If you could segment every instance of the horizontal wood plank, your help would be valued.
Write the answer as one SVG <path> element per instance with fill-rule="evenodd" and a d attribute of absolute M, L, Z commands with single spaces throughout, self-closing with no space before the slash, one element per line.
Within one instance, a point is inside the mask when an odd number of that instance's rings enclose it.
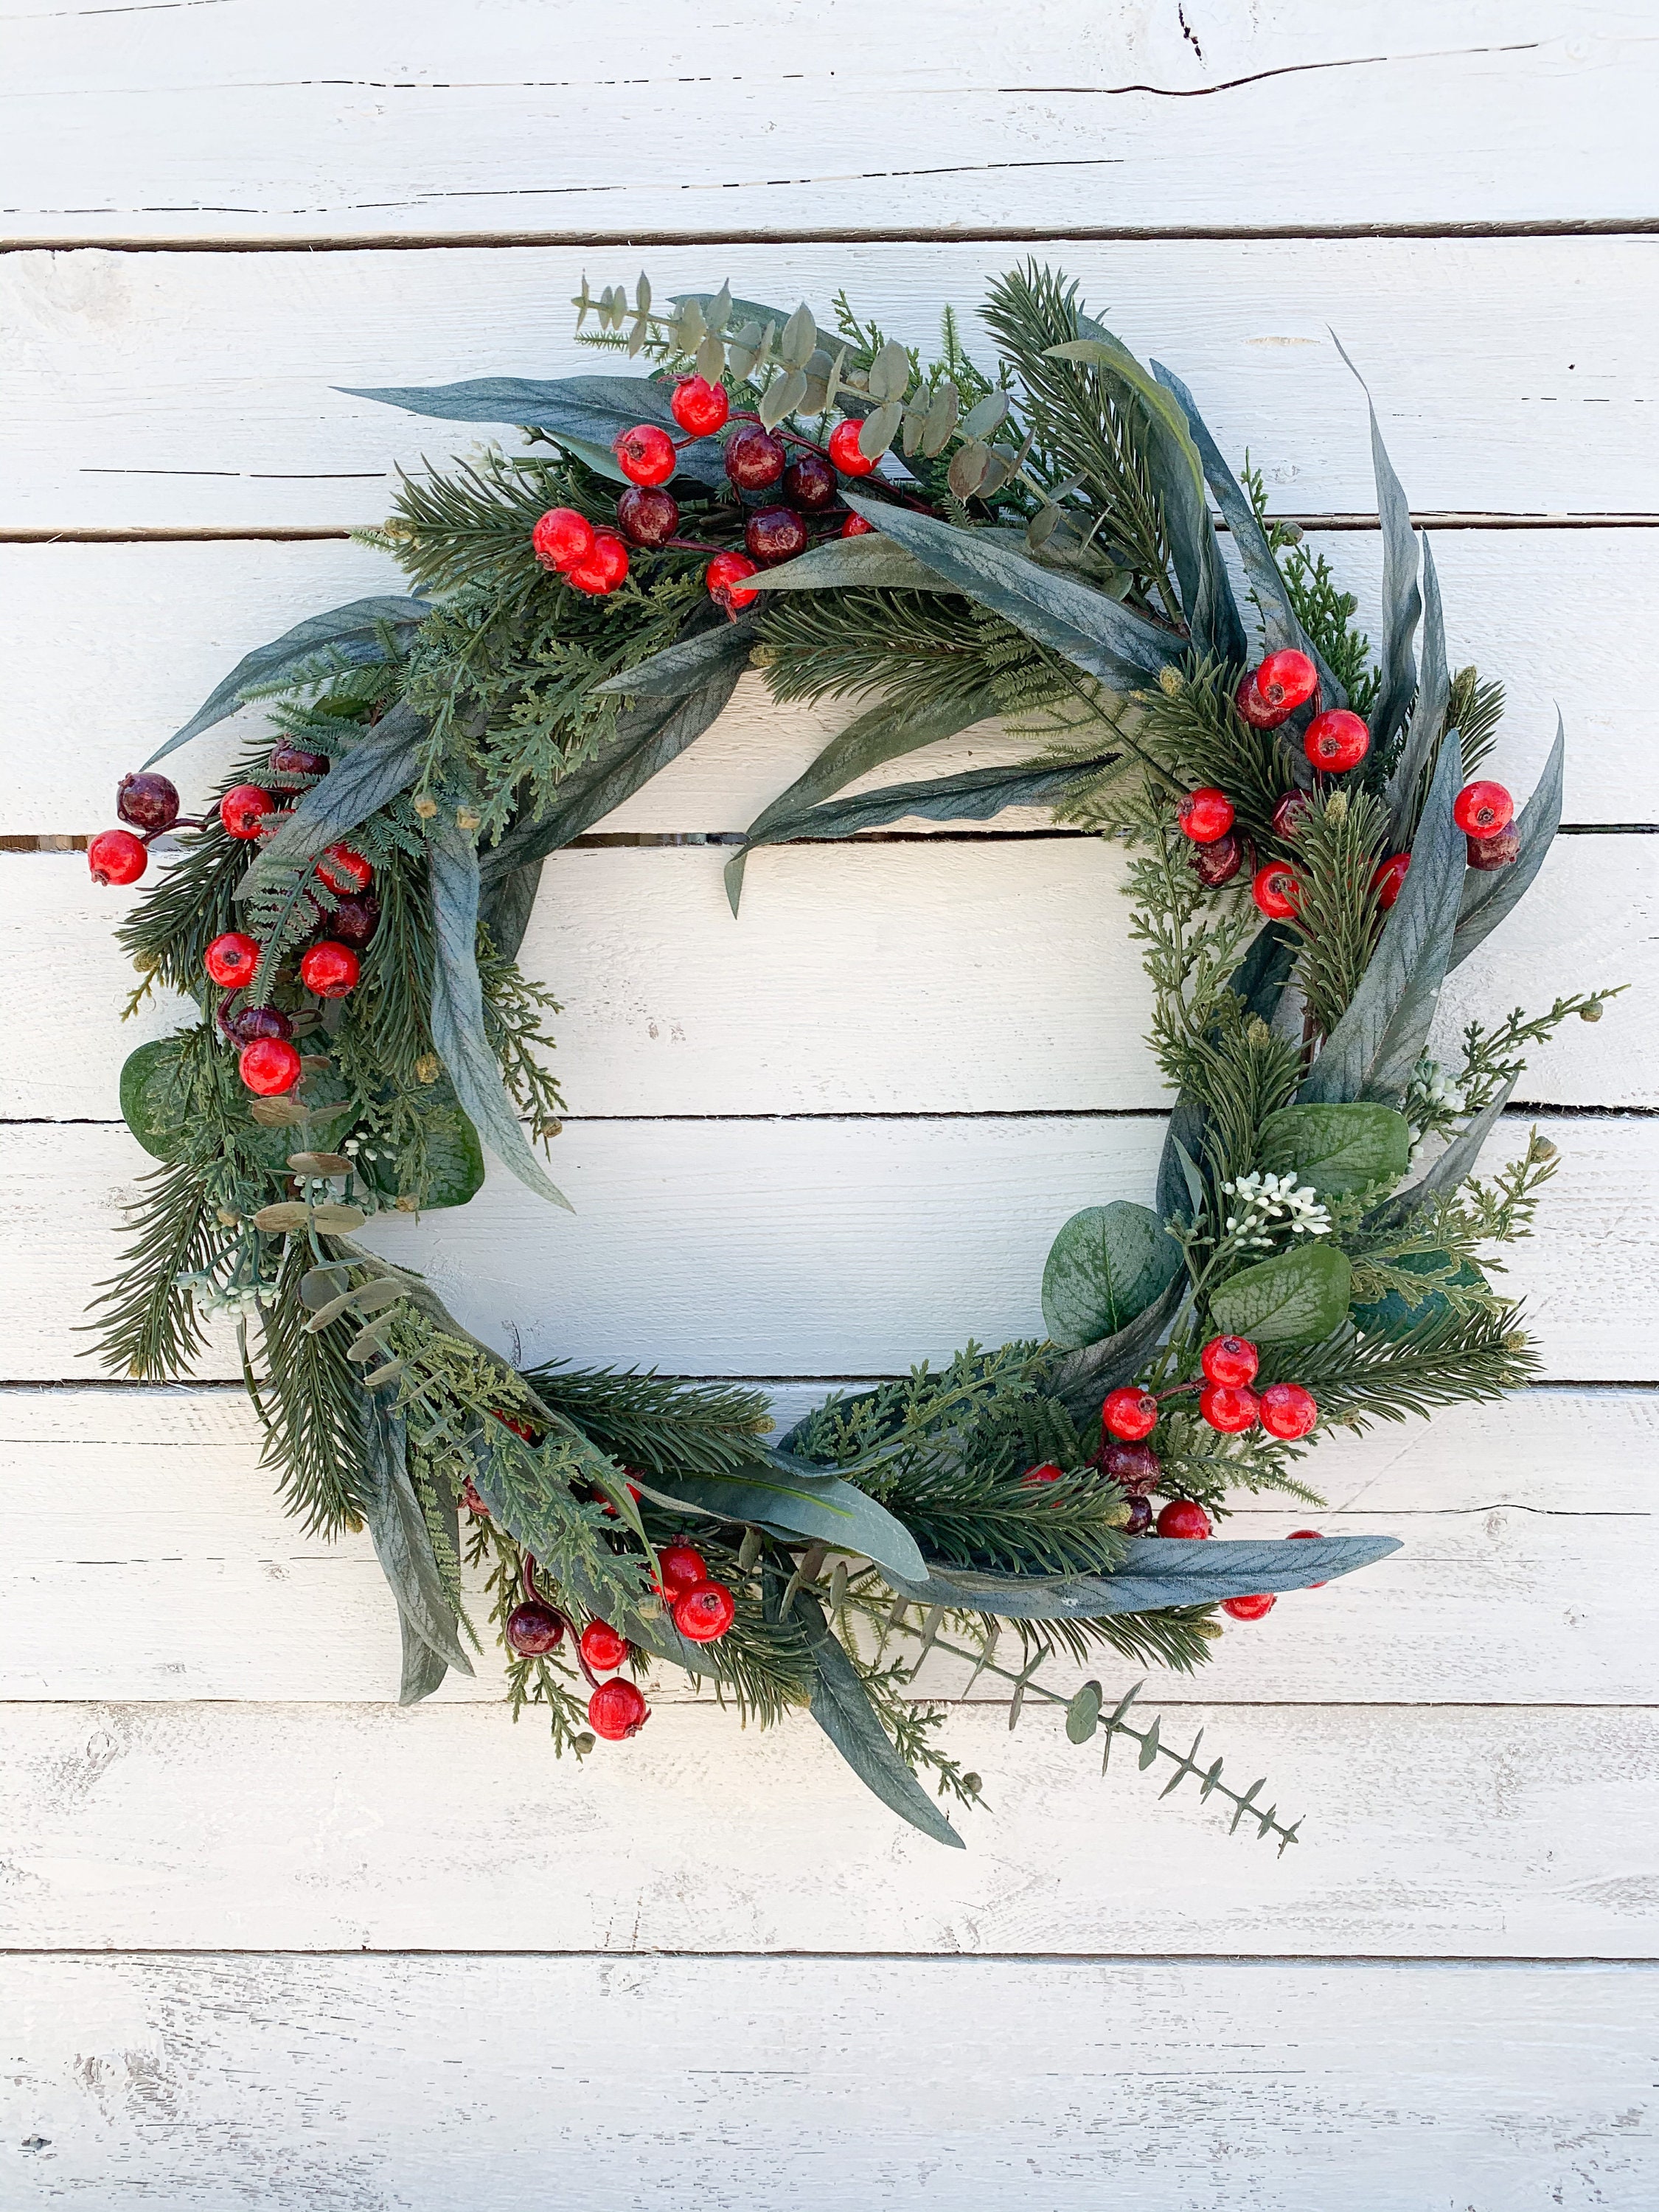
<path fill-rule="evenodd" d="M 362 6 L 347 12 L 267 1 L 235 9 L 35 15 L 14 27 L 16 136 L 9 152 L 5 235 L 22 239 L 317 238 L 493 232 L 569 234 L 938 228 L 1358 223 L 1635 215 L 1645 210 L 1642 133 L 1653 54 L 1640 11 L 1530 0 L 1494 15 L 1470 1 L 1177 10 L 1037 9 L 998 21 L 929 0 L 896 16 L 872 0 L 842 0 L 808 19 L 780 0 L 695 23 L 653 0 L 595 15 L 526 15 L 503 4 Z M 1305 150 L 1340 118 L 1342 160 L 1309 164 Z"/>
<path fill-rule="evenodd" d="M 0 262 L 0 309 L 9 401 L 0 436 L 6 491 L 0 527 L 368 524 L 386 514 L 396 471 L 474 448 L 481 427 L 413 417 L 338 389 L 592 371 L 605 358 L 575 344 L 569 301 L 586 267 L 596 283 L 635 278 L 641 251 L 531 248 L 319 255 L 15 253 Z M 1293 514 L 1376 512 L 1364 398 L 1330 340 L 1334 329 L 1369 380 L 1399 476 L 1418 510 L 1592 516 L 1659 513 L 1659 453 L 1648 425 L 1659 324 L 1651 238 L 1039 243 L 1032 251 L 1066 269 L 1129 344 L 1170 365 L 1188 381 L 1224 453 L 1261 468 L 1274 508 Z M 969 346 L 986 344 L 975 311 L 991 278 L 1019 254 L 993 245 L 653 247 L 642 253 L 659 294 L 732 283 L 748 296 L 803 296 L 826 319 L 838 286 L 885 328 L 926 347 L 947 302 L 963 310 Z"/>

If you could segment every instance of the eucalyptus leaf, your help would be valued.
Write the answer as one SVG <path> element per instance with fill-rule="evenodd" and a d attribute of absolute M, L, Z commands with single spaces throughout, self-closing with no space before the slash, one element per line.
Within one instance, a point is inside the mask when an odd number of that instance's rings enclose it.
<path fill-rule="evenodd" d="M 1107 1392 L 1134 1378 L 1179 1310 L 1186 1286 L 1184 1270 L 1172 1279 L 1158 1300 L 1118 1333 L 1078 1349 L 1060 1364 L 1048 1385 L 1048 1394 L 1059 1399 L 1077 1420 L 1086 1421 L 1097 1419 Z"/>
<path fill-rule="evenodd" d="M 888 450 L 902 419 L 902 407 L 898 400 L 890 400 L 877 407 L 865 419 L 860 427 L 857 443 L 860 454 L 867 461 L 878 460 Z"/>
<path fill-rule="evenodd" d="M 923 1571 L 921 1556 L 908 1528 L 850 1481 L 821 1469 L 813 1469 L 814 1479 L 805 1483 L 770 1464 L 756 1463 L 724 1474 L 651 1472 L 644 1486 L 727 1522 L 760 1522 L 870 1558 L 884 1569 L 913 1575 Z"/>
<path fill-rule="evenodd" d="M 1042 1280 L 1042 1309 L 1049 1340 L 1065 1349 L 1074 1349 L 1119 1334 L 1163 1297 L 1182 1266 L 1179 1247 L 1165 1231 L 1162 1217 L 1146 1206 L 1119 1200 L 1079 1211 L 1061 1227 L 1048 1254 Z"/>
<path fill-rule="evenodd" d="M 811 1651 L 816 1679 L 810 1702 L 811 1714 L 855 1773 L 884 1804 L 933 1839 L 956 1849 L 966 1848 L 963 1839 L 901 1758 L 876 1712 L 856 1668 L 827 1626 L 821 1607 L 806 1591 L 797 1595 L 795 1613 L 814 1635 Z"/>
<path fill-rule="evenodd" d="M 960 425 L 962 436 L 970 439 L 988 439 L 1007 417 L 1011 410 L 1011 398 L 1006 391 L 999 389 L 987 393 L 970 409 Z"/>
<path fill-rule="evenodd" d="M 920 442 L 923 456 L 932 459 L 941 453 L 955 429 L 959 409 L 959 397 L 956 385 L 947 377 L 940 382 L 932 395 L 922 424 Z"/>
<path fill-rule="evenodd" d="M 413 708 L 401 700 L 391 708 L 378 724 L 335 763 L 330 774 L 298 797 L 291 811 L 273 835 L 264 841 L 236 887 L 236 897 L 242 901 L 270 874 L 285 866 L 305 864 L 387 804 L 409 785 L 417 773 L 419 744 L 427 726 Z"/>
<path fill-rule="evenodd" d="M 1422 606 L 1418 583 L 1418 553 L 1407 499 L 1389 461 L 1369 390 L 1346 350 L 1332 333 L 1337 351 L 1366 393 L 1383 551 L 1384 641 L 1382 659 L 1383 682 L 1370 720 L 1373 747 L 1385 758 L 1401 729 L 1418 684 L 1413 645 Z"/>
<path fill-rule="evenodd" d="M 1352 1267 L 1346 1253 L 1330 1243 L 1310 1241 L 1233 1274 L 1209 1296 L 1210 1316 L 1218 1331 L 1260 1342 L 1301 1342 L 1322 1340 L 1341 1324 L 1351 1304 Z"/>
<path fill-rule="evenodd" d="M 910 380 L 910 364 L 907 349 L 896 339 L 888 339 L 874 356 L 868 371 L 867 387 L 871 398 L 882 406 L 902 399 Z"/>
<path fill-rule="evenodd" d="M 1293 1105 L 1272 1113 L 1262 1125 L 1255 1160 L 1261 1168 L 1278 1175 L 1292 1174 L 1323 1197 L 1360 1191 L 1402 1176 L 1410 1164 L 1411 1130 L 1403 1115 L 1378 1103 Z"/>
<path fill-rule="evenodd" d="M 1518 816 L 1519 850 L 1516 860 L 1505 869 L 1492 872 L 1468 871 L 1465 878 L 1448 969 L 1456 967 L 1507 916 L 1535 879 L 1559 825 L 1563 800 L 1565 730 L 1558 709 L 1558 731 L 1548 759 L 1530 799 Z"/>
<path fill-rule="evenodd" d="M 1398 1540 L 1372 1535 L 1296 1540 L 1133 1539 L 1126 1540 L 1124 1565 L 1108 1577 L 1005 1576 L 932 1564 L 926 1581 L 891 1582 L 896 1591 L 918 1603 L 972 1610 L 1006 1619 L 1083 1620 L 1218 1602 L 1228 1597 L 1302 1589 L 1357 1571 L 1401 1548 Z"/>
<path fill-rule="evenodd" d="M 405 1631 L 404 1703 L 436 1688 L 445 1666 L 471 1677 L 474 1668 L 457 1635 L 455 1613 L 440 1576 L 424 1516 L 407 1471 L 403 1419 L 383 1401 L 371 1399 L 365 1403 L 364 1515 L 383 1571 L 393 1593 Z M 434 1677 L 430 1667 L 410 1665 L 409 1638 L 423 1644 L 440 1665 Z"/>
<path fill-rule="evenodd" d="M 461 1109 L 447 1080 L 442 1080 L 421 1093 L 420 1116 L 425 1155 L 425 1178 L 408 1194 L 416 1199 L 421 1211 L 434 1211 L 466 1205 L 483 1186 L 486 1172 L 477 1131 Z M 380 1196 L 392 1200 L 405 1194 L 398 1178 L 396 1160 L 376 1158 L 362 1166 L 364 1179 Z"/>

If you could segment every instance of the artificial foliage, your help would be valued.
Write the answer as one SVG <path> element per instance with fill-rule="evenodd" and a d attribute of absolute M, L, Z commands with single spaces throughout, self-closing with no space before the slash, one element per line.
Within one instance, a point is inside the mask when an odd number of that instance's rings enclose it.
<path fill-rule="evenodd" d="M 246 659 L 118 795 L 124 827 L 93 841 L 94 875 L 133 882 L 161 836 L 166 865 L 119 925 L 140 982 L 193 1000 L 198 1018 L 127 1061 L 122 1109 L 155 1163 L 94 1319 L 109 1368 L 148 1381 L 187 1374 L 215 1318 L 231 1322 L 283 1503 L 325 1536 L 368 1527 L 398 1606 L 406 1703 L 500 1638 L 514 1712 L 538 1707 L 560 1752 L 639 1733 L 657 1671 L 680 1668 L 763 1726 L 804 1708 L 886 1805 L 944 1843 L 981 1792 L 917 1675 L 934 1651 L 1008 1689 L 1011 1726 L 1030 1701 L 1060 1703 L 1071 1741 L 1118 1747 L 1282 1848 L 1296 1836 L 1260 1783 L 1236 1790 L 1218 1759 L 1167 1742 L 1134 1701 L 1065 1669 L 1201 1667 L 1224 1630 L 1256 1635 L 1278 1593 L 1325 1583 L 1397 1548 L 1366 1535 L 1238 1542 L 1213 1534 L 1241 1501 L 1273 1494 L 1316 1506 L 1309 1456 L 1322 1436 L 1514 1390 L 1534 1362 L 1501 1254 L 1529 1231 L 1555 1154 L 1539 1135 L 1493 1175 L 1476 1169 L 1532 1047 L 1570 1016 L 1598 1019 L 1607 991 L 1470 1025 L 1452 1065 L 1428 1056 L 1440 988 L 1534 880 L 1559 819 L 1563 740 L 1522 812 L 1480 770 L 1498 743 L 1501 690 L 1449 660 L 1435 565 L 1372 426 L 1386 569 L 1382 635 L 1373 645 L 1325 560 L 1267 514 L 1260 476 L 1231 469 L 1178 378 L 1131 355 L 1058 273 L 1028 264 L 991 288 L 977 362 L 951 314 L 933 351 L 874 326 L 838 295 L 830 322 L 732 298 L 581 288 L 577 327 L 604 356 L 592 375 L 374 392 L 422 416 L 523 425 L 524 444 L 409 476 L 374 543 L 398 558 L 410 588 L 316 616 Z M 779 1438 L 761 1393 L 629 1370 L 522 1369 L 461 1328 L 423 1279 L 375 1251 L 374 1217 L 466 1204 L 492 1152 L 538 1204 L 563 1205 L 548 1158 L 564 1108 L 550 1054 L 558 1006 L 516 963 L 542 866 L 698 739 L 752 668 L 780 701 L 844 699 L 847 726 L 756 821 L 725 871 L 734 916 L 752 855 L 769 844 L 1033 805 L 1127 849 L 1130 933 L 1154 986 L 1151 1043 L 1172 1109 L 1152 1203 L 1105 1202 L 1058 1224 L 1041 1290 L 1046 1333 L 828 1401 Z M 271 726 L 188 823 L 160 760 L 255 700 Z M 1030 741 L 1020 763 L 854 790 L 872 771 L 996 716 Z"/>

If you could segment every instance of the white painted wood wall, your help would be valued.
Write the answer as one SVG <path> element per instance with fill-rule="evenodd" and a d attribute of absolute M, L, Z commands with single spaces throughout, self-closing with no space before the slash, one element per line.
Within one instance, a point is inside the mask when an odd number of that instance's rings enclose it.
<path fill-rule="evenodd" d="M 1659 1735 L 1653 1710 L 1656 894 L 1652 654 L 1659 530 L 1655 10 L 1553 0 L 1055 0 L 672 8 L 662 0 L 179 0 L 117 9 L 35 5 L 5 19 L 0 532 L 0 884 L 9 945 L 0 1087 L 0 1431 L 10 1503 L 0 1569 L 0 2204 L 11 2209 L 607 2207 L 1442 2209 L 1652 2206 Z M 1389 1564 L 1228 1633 L 1218 1663 L 1159 1701 L 1309 1819 L 1282 1862 L 1129 1771 L 1103 1781 L 1046 1716 L 964 1705 L 950 1738 L 988 1780 L 963 1856 L 896 1827 L 807 1724 L 765 1738 L 672 1698 L 636 1746 L 564 1769 L 477 1684 L 397 1711 L 394 1616 L 365 1541 L 319 1547 L 275 1511 L 222 1350 L 195 1386 L 158 1392 L 95 1382 L 75 1330 L 143 1160 L 116 1116 L 118 895 L 94 895 L 66 841 L 107 824 L 112 785 L 251 644 L 391 574 L 339 533 L 385 511 L 392 466 L 469 441 L 340 396 L 335 386 L 568 371 L 576 280 L 698 281 L 826 307 L 834 286 L 915 335 L 1027 248 L 1067 266 L 1130 341 L 1172 363 L 1370 605 L 1379 565 L 1362 402 L 1327 339 L 1334 325 L 1370 375 L 1400 473 L 1437 535 L 1453 650 L 1511 686 L 1505 767 L 1528 785 L 1562 704 L 1570 732 L 1567 830 L 1523 914 L 1458 976 L 1453 1020 L 1591 981 L 1634 984 L 1605 1020 L 1540 1054 L 1498 1151 L 1537 1113 L 1565 1156 L 1553 1203 L 1515 1267 L 1542 1334 L 1547 1382 L 1513 1403 L 1327 1451 L 1328 1525 L 1402 1536 Z M 401 1237 L 478 1328 L 527 1351 L 776 1380 L 780 1400 L 1032 1327 L 1046 1242 L 1075 1206 L 1146 1188 L 1160 1109 L 1111 854 L 1006 817 L 997 835 L 763 853 L 733 926 L 709 848 L 601 842 L 550 867 L 528 955 L 560 993 L 573 1224 L 501 1187 Z M 751 679 L 719 729 L 603 827 L 607 834 L 732 831 L 800 769 L 829 723 L 773 710 Z"/>

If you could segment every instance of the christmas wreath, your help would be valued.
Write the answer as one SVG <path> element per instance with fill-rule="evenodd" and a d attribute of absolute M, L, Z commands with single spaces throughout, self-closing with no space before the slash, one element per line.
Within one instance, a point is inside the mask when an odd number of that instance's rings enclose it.
<path fill-rule="evenodd" d="M 426 416 L 526 425 L 526 447 L 404 478 L 392 519 L 364 538 L 397 556 L 412 588 L 315 616 L 246 659 L 117 797 L 124 824 L 91 841 L 94 878 L 130 884 L 161 836 L 171 865 L 121 925 L 142 983 L 193 1000 L 200 1018 L 126 1061 L 122 1111 L 157 1165 L 134 1212 L 131 1256 L 99 1299 L 102 1357 L 136 1378 L 186 1373 L 213 1316 L 234 1317 L 246 1380 L 289 1509 L 326 1535 L 367 1525 L 400 1609 L 405 1703 L 471 1664 L 463 1565 L 484 1565 L 514 1710 L 544 1707 L 560 1751 L 638 1731 L 650 1667 L 678 1666 L 763 1723 L 805 1705 L 872 1790 L 925 1833 L 959 1843 L 938 1801 L 978 1796 L 912 1686 L 930 1648 L 1063 1707 L 1071 1740 L 1125 1740 L 1284 1847 L 1297 1828 L 1096 1682 L 1055 1689 L 1043 1668 L 1100 1650 L 1188 1671 L 1223 1630 L 1396 1548 L 1385 1538 L 1212 1539 L 1233 1498 L 1273 1490 L 1316 1504 L 1297 1470 L 1320 1434 L 1513 1389 L 1534 1365 L 1516 1304 L 1492 1285 L 1498 1249 L 1528 1232 L 1554 1149 L 1539 1136 L 1490 1181 L 1472 1172 L 1533 1043 L 1606 992 L 1468 1028 L 1452 1069 L 1425 1057 L 1442 981 L 1508 914 L 1536 874 L 1559 819 L 1562 738 L 1521 814 L 1482 767 L 1503 710 L 1499 686 L 1449 665 L 1434 564 L 1371 423 L 1385 565 L 1384 637 L 1375 658 L 1328 565 L 1267 515 L 1260 477 L 1232 474 L 1178 378 L 1139 362 L 1056 275 L 1030 264 L 997 283 L 982 314 L 996 361 L 978 366 L 949 313 L 932 360 L 835 303 L 833 327 L 730 296 L 580 292 L 578 331 L 649 371 L 368 393 Z M 1091 1206 L 1058 1227 L 1041 1286 L 1047 1339 L 981 1349 L 822 1405 L 776 1443 L 761 1394 L 640 1372 L 517 1367 L 457 1325 L 425 1280 L 356 1237 L 377 1212 L 465 1205 L 483 1181 L 483 1143 L 543 1201 L 564 1202 L 542 1161 L 562 1108 L 542 1053 L 552 1000 L 515 964 L 542 866 L 705 732 L 752 666 L 780 702 L 848 696 L 858 715 L 752 825 L 725 871 L 734 915 L 748 859 L 766 844 L 1034 805 L 1130 848 L 1131 925 L 1156 990 L 1151 1045 L 1174 1098 L 1154 1203 Z M 195 821 L 154 762 L 258 698 L 276 726 Z M 848 793 L 873 769 L 997 716 L 1031 739 L 1024 763 Z M 1206 485 L 1245 588 L 1236 594 Z"/>

